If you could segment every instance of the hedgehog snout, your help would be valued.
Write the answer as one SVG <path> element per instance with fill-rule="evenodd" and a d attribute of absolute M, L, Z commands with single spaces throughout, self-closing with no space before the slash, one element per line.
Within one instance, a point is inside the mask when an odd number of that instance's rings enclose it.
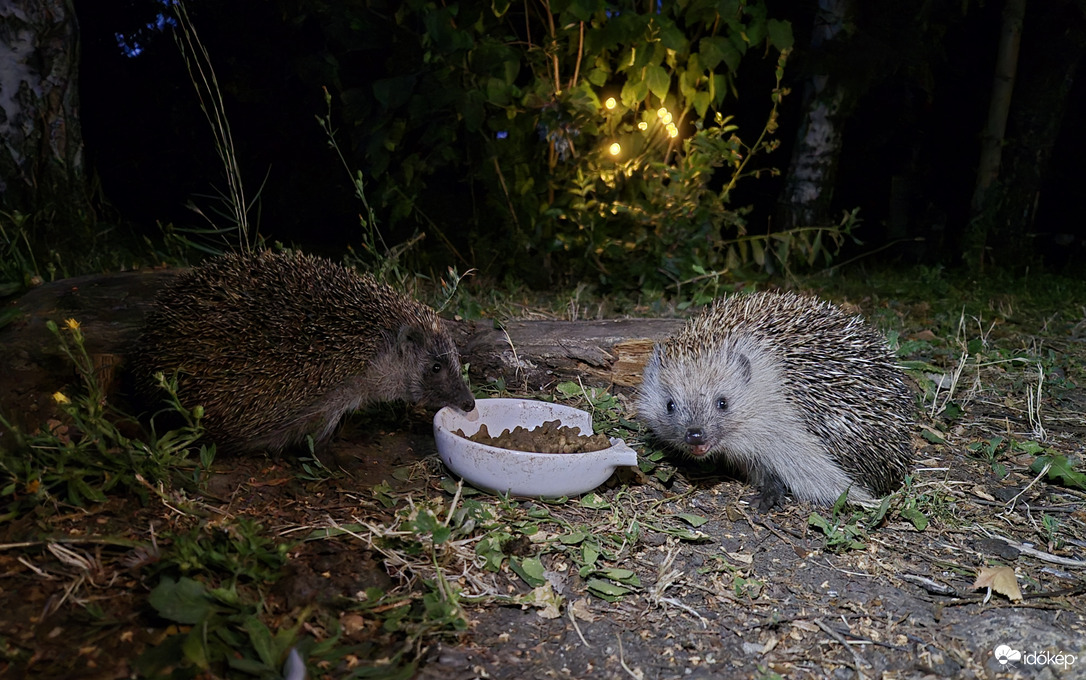
<path fill-rule="evenodd" d="M 691 427 L 686 430 L 683 441 L 692 448 L 689 449 L 692 456 L 699 457 L 706 455 L 710 448 L 710 444 L 707 440 L 704 430 L 700 427 Z"/>
<path fill-rule="evenodd" d="M 455 406 L 465 413 L 473 412 L 475 408 L 475 400 L 473 396 L 469 393 L 467 397 Z"/>

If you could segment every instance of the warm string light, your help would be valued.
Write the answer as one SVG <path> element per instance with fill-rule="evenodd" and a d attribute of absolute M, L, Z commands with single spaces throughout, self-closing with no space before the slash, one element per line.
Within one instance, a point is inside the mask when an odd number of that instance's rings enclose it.
<path fill-rule="evenodd" d="M 662 106 L 656 112 L 658 118 L 663 125 L 669 138 L 674 138 L 678 137 L 679 133 L 677 126 L 674 122 L 673 115 L 666 107 Z M 622 151 L 621 145 L 617 142 L 612 142 L 608 148 L 608 152 L 613 156 L 618 156 Z M 618 105 L 614 97 L 609 97 L 604 102 L 604 107 L 609 110 L 612 110 Z M 643 120 L 637 123 L 637 128 L 643 132 L 648 130 L 649 124 Z"/>

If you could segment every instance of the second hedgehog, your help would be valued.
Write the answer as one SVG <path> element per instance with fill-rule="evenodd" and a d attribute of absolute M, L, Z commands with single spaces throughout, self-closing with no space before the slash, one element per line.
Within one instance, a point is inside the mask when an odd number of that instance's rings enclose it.
<path fill-rule="evenodd" d="M 466 410 L 474 409 L 474 398 L 463 380 L 456 348 L 442 321 L 433 310 L 364 275 L 322 258 L 289 252 L 264 252 L 250 255 L 228 254 L 209 261 L 182 275 L 158 295 L 133 354 L 133 377 L 144 395 L 154 394 L 154 372 L 178 373 L 178 395 L 186 407 L 204 406 L 207 436 L 229 449 L 278 451 L 312 437 L 319 442 L 329 437 L 344 414 L 372 402 L 402 400 L 435 408 L 450 405 Z"/>
<path fill-rule="evenodd" d="M 672 337 L 657 345 L 644 371 L 637 404 L 639 416 L 661 440 L 694 457 L 720 456 L 739 468 L 761 491 L 761 509 L 773 508 L 789 492 L 795 499 L 830 504 L 847 490 L 851 501 L 868 501 L 891 492 L 901 484 L 912 460 L 910 432 L 914 417 L 914 402 L 885 340 L 858 316 L 850 316 L 828 302 L 793 294 L 758 293 L 721 298 Z"/>

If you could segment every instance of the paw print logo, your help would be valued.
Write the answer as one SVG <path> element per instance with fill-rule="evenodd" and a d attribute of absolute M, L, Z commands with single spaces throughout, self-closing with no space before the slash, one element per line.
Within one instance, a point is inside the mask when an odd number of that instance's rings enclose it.
<path fill-rule="evenodd" d="M 1021 660 L 1022 656 L 1021 652 L 1006 645 L 1000 645 L 995 649 L 994 654 L 997 661 L 1002 665 L 1006 665 L 1007 663 L 1014 662 Z"/>

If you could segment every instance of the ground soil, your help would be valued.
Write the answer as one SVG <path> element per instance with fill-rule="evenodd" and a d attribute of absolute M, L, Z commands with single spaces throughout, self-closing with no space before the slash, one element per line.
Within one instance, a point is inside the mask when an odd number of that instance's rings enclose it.
<path fill-rule="evenodd" d="M 771 678 L 1086 678 L 1086 494 L 1029 472 L 1034 455 L 1010 448 L 999 454 L 1005 476 L 967 445 L 1000 436 L 1014 442 L 1040 438 L 1026 417 L 1030 375 L 1009 363 L 968 368 L 959 386 L 963 415 L 951 421 L 925 412 L 916 433 L 917 464 L 912 497 L 926 499 L 927 527 L 922 532 L 896 512 L 861 538 L 866 546 L 838 552 L 828 549 L 826 535 L 808 522 L 814 512 L 830 518 L 830 510 L 793 502 L 766 514 L 756 512 L 752 487 L 717 471 L 691 468 L 676 460 L 669 482 L 627 469 L 596 492 L 609 506 L 601 511 L 576 502 L 545 505 L 550 514 L 578 527 L 639 521 L 639 529 L 607 565 L 634 571 L 641 585 L 611 603 L 592 595 L 565 553 L 543 555 L 546 579 L 562 601 L 557 611 L 501 603 L 500 596 L 464 603 L 467 629 L 424 636 L 414 644 L 417 678 Z M 164 495 L 146 502 L 124 497 L 86 508 L 50 507 L 0 524 L 0 677 L 130 678 L 133 657 L 171 632 L 147 606 L 146 560 L 133 548 L 191 521 Z M 197 499 L 210 517 L 253 517 L 280 540 L 291 541 L 318 527 L 362 522 L 382 526 L 410 499 L 436 498 L 451 504 L 450 474 L 436 457 L 428 413 L 401 409 L 351 419 L 320 458 L 340 473 L 322 481 L 305 480 L 295 458 L 219 458 L 213 478 Z M 393 564 L 364 540 L 345 534 L 331 539 L 295 543 L 280 577 L 265 593 L 268 624 L 289 626 L 305 607 L 338 610 L 344 643 L 370 650 L 319 672 L 321 677 L 342 678 L 359 665 L 379 668 L 382 656 L 403 642 L 341 604 L 369 588 L 419 588 L 410 566 Z M 1086 450 L 1086 385 L 1053 375 L 1040 396 L 1045 447 L 1080 463 Z M 1058 351 L 1057 373 L 1086 365 L 1086 346 L 1066 325 L 1044 340 Z M 1003 565 L 1014 568 L 1024 600 L 973 586 L 978 569 Z M 532 590 L 510 570 L 484 575 L 491 593 L 508 597 Z M 698 540 L 680 538 L 683 514 L 707 518 Z M 993 653 L 1003 644 L 1022 652 L 1022 658 L 1002 664 Z M 376 501 L 372 488 L 385 483 L 392 507 Z M 472 592 L 474 574 L 448 574 Z M 514 500 L 522 513 L 543 505 L 539 500 Z M 956 362 L 948 358 L 942 368 L 950 375 Z M 942 442 L 921 435 L 938 430 Z"/>

